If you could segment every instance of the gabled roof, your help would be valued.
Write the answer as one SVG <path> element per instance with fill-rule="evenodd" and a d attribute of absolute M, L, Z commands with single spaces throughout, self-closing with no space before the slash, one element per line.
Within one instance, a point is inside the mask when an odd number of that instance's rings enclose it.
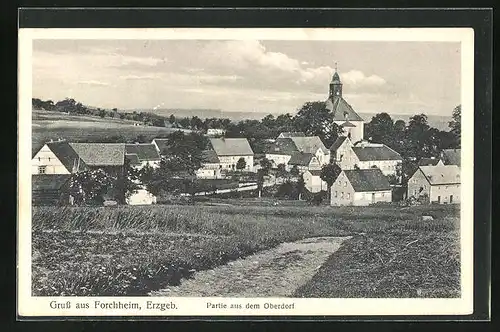
<path fill-rule="evenodd" d="M 130 165 L 140 165 L 141 163 L 137 155 L 138 154 L 127 154 L 126 153 L 125 158 L 129 161 Z"/>
<path fill-rule="evenodd" d="M 397 160 L 403 160 L 400 154 L 385 145 L 380 146 L 366 146 L 364 147 L 360 146 L 356 146 L 352 147 L 353 152 L 354 152 L 360 161 L 374 161 Z"/>
<path fill-rule="evenodd" d="M 370 168 L 372 169 L 348 170 L 343 171 L 356 192 L 384 191 L 391 189 L 390 184 L 387 178 L 380 169 L 376 168 Z"/>
<path fill-rule="evenodd" d="M 89 166 L 121 166 L 124 164 L 125 156 L 125 143 L 69 143 L 85 163 Z"/>
<path fill-rule="evenodd" d="M 145 144 L 126 144 L 125 147 L 125 152 L 128 156 L 128 154 L 133 154 L 137 155 L 138 159 L 141 161 L 156 161 L 160 160 L 160 156 L 154 144 L 147 143 Z"/>
<path fill-rule="evenodd" d="M 311 173 L 312 176 L 320 176 L 321 174 L 321 170 L 307 170 L 307 172 Z"/>
<path fill-rule="evenodd" d="M 321 149 L 323 153 L 327 154 L 329 151 L 325 146 L 324 144 L 318 136 L 307 136 L 305 137 L 292 137 L 290 138 L 294 143 L 296 147 L 300 152 L 309 153 L 315 154 L 319 148 L 320 149 Z"/>
<path fill-rule="evenodd" d="M 332 96 L 327 99 L 325 103 L 325 107 L 333 114 L 333 121 L 343 121 L 347 120 L 352 121 L 364 121 L 354 110 L 351 105 L 350 105 L 340 96 Z"/>
<path fill-rule="evenodd" d="M 219 163 L 220 161 L 215 151 L 211 150 L 206 150 L 202 151 L 202 162 L 207 163 Z"/>
<path fill-rule="evenodd" d="M 439 163 L 440 159 L 436 158 L 421 158 L 419 162 L 419 166 L 435 166 Z"/>
<path fill-rule="evenodd" d="M 431 185 L 460 184 L 460 168 L 456 165 L 446 165 L 442 166 L 438 165 L 439 166 L 419 166 L 420 171 L 421 170 L 425 177 Z"/>
<path fill-rule="evenodd" d="M 162 154 L 164 150 L 166 150 L 168 147 L 168 139 L 164 138 L 155 138 L 157 139 L 153 139 L 152 144 L 155 143 L 159 150 L 159 153 Z"/>
<path fill-rule="evenodd" d="M 330 151 L 335 151 L 349 138 L 345 136 L 339 136 L 335 141 L 330 148 Z"/>
<path fill-rule="evenodd" d="M 306 136 L 303 132 L 281 132 L 278 137 L 283 138 L 297 137 L 301 137 Z"/>
<path fill-rule="evenodd" d="M 32 191 L 53 190 L 60 190 L 69 179 L 70 179 L 71 175 L 69 174 L 32 174 Z"/>
<path fill-rule="evenodd" d="M 279 138 L 271 145 L 266 153 L 271 154 L 276 154 L 291 155 L 299 151 L 291 138 Z"/>
<path fill-rule="evenodd" d="M 68 172 L 73 173 L 73 168 L 77 165 L 79 166 L 79 170 L 82 170 L 86 168 L 85 162 L 83 160 L 79 160 L 79 155 L 67 141 L 59 141 L 53 142 L 46 143 L 47 146 L 56 156 L 68 171 Z"/>
<path fill-rule="evenodd" d="M 342 124 L 340 125 L 343 127 L 356 127 L 354 124 L 348 121 L 346 121 Z"/>
<path fill-rule="evenodd" d="M 444 164 L 447 165 L 456 165 L 460 167 L 461 163 L 461 149 L 444 149 L 441 154 L 442 154 L 442 159 Z"/>
<path fill-rule="evenodd" d="M 214 151 L 215 151 L 218 156 L 247 156 L 254 155 L 253 151 L 247 139 L 245 138 L 211 138 L 210 142 Z"/>
<path fill-rule="evenodd" d="M 308 166 L 313 158 L 315 158 L 314 154 L 309 153 L 305 153 L 299 152 L 293 154 L 288 162 L 289 165 L 306 166 Z"/>

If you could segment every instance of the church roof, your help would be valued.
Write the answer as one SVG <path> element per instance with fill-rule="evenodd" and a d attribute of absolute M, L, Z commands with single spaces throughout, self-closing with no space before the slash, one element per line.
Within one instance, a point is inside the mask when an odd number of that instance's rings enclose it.
<path fill-rule="evenodd" d="M 341 83 L 340 80 L 340 79 L 339 75 L 337 71 L 336 70 L 332 78 L 332 83 Z"/>
<path fill-rule="evenodd" d="M 352 121 L 364 121 L 354 110 L 351 105 L 350 105 L 340 96 L 334 96 L 327 99 L 325 103 L 326 109 L 333 113 L 333 121 L 343 121 L 347 120 Z M 345 118 L 347 114 L 347 119 Z"/>

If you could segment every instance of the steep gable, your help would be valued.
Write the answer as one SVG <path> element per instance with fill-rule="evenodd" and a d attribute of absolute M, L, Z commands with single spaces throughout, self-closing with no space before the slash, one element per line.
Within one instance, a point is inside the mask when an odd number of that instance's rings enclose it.
<path fill-rule="evenodd" d="M 79 164 L 79 170 L 82 170 L 86 168 L 85 162 L 81 160 L 79 155 L 67 141 L 59 141 L 55 142 L 50 142 L 46 144 L 47 146 L 54 154 L 69 172 L 72 173 L 75 165 Z"/>
<path fill-rule="evenodd" d="M 344 98 L 337 96 L 335 96 L 330 98 L 325 102 L 325 106 L 332 114 L 334 121 L 343 121 L 347 120 L 352 121 L 364 121 L 354 110 L 351 105 L 346 102 Z"/>

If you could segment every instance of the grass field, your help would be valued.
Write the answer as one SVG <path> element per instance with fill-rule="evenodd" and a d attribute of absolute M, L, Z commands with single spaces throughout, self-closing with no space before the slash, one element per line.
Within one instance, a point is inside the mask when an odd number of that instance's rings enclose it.
<path fill-rule="evenodd" d="M 389 253 L 380 252 L 382 258 L 385 262 L 393 247 L 382 245 L 385 238 L 395 237 L 394 244 L 410 242 L 407 234 L 420 234 L 428 240 L 413 243 L 417 247 L 424 245 L 434 247 L 422 252 L 419 257 L 438 260 L 435 266 L 430 264 L 431 272 L 419 268 L 408 272 L 420 275 L 424 274 L 428 283 L 445 276 L 434 268 L 442 265 L 442 261 L 458 263 L 454 235 L 457 231 L 456 214 L 457 208 L 452 206 L 422 206 L 403 209 L 391 207 L 336 208 L 332 207 L 198 206 L 151 206 L 137 207 L 124 206 L 116 208 L 54 207 L 34 207 L 33 212 L 33 278 L 32 291 L 34 296 L 77 295 L 83 296 L 100 295 L 146 295 L 149 291 L 178 284 L 181 278 L 188 277 L 195 271 L 208 269 L 277 245 L 281 243 L 317 236 L 354 236 L 339 255 L 332 256 L 330 263 L 338 267 L 338 260 L 347 255 L 358 255 L 358 260 L 372 264 L 379 259 L 375 253 L 365 250 L 389 250 Z M 315 294 L 316 285 L 302 290 L 301 296 Z M 443 279 L 443 283 L 449 286 L 445 291 L 452 293 L 458 286 Z M 419 220 L 422 215 L 432 215 L 435 219 L 424 224 Z M 443 236 L 438 244 L 431 241 L 437 234 Z M 376 273 L 365 276 L 360 282 L 376 277 Z M 323 268 L 315 279 L 324 280 L 320 273 L 329 273 Z M 425 255 L 434 254 L 433 249 L 443 254 L 438 257 Z M 340 291 L 328 290 L 331 294 L 342 295 Z M 369 246 L 371 237 L 378 246 Z M 438 245 L 450 250 L 443 252 Z M 350 279 L 353 284 L 359 279 Z M 396 264 L 388 268 L 398 268 Z"/>

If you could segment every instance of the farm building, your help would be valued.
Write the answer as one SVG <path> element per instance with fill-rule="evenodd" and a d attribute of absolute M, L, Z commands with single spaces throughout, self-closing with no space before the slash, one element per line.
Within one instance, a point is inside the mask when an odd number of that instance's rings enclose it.
<path fill-rule="evenodd" d="M 138 143 L 134 144 L 125 144 L 125 154 L 126 158 L 130 161 L 130 165 L 136 168 L 140 169 L 148 165 L 154 168 L 160 167 L 159 166 L 161 159 L 155 145 L 150 143 L 141 144 Z"/>
<path fill-rule="evenodd" d="M 302 137 L 307 136 L 302 132 L 283 132 L 279 134 L 277 138 L 285 138 L 298 137 Z"/>
<path fill-rule="evenodd" d="M 313 193 L 319 192 L 322 191 L 327 190 L 328 186 L 326 182 L 322 180 L 320 176 L 321 172 L 321 170 L 308 170 L 303 173 L 303 176 L 306 189 Z"/>
<path fill-rule="evenodd" d="M 302 173 L 308 170 L 321 170 L 321 165 L 319 161 L 316 156 L 310 153 L 297 152 L 293 154 L 287 164 L 286 168 L 289 172 L 293 167 L 297 167 L 300 173 Z"/>
<path fill-rule="evenodd" d="M 166 151 L 168 147 L 168 139 L 160 138 L 156 138 L 152 140 L 151 144 L 153 144 L 160 155 L 160 156 L 164 156 L 164 151 Z"/>
<path fill-rule="evenodd" d="M 331 161 L 337 163 L 341 169 L 352 169 L 354 164 L 353 159 L 355 157 L 352 148 L 354 146 L 349 138 L 345 136 L 339 136 L 330 148 L 331 157 Z"/>
<path fill-rule="evenodd" d="M 32 174 L 69 174 L 77 172 L 77 171 L 86 169 L 86 165 L 84 161 L 82 161 L 78 154 L 67 141 L 48 142 L 37 152 L 35 154 L 32 159 Z"/>
<path fill-rule="evenodd" d="M 461 166 L 461 149 L 444 149 L 441 153 L 441 159 L 445 165 L 455 165 L 459 167 Z"/>
<path fill-rule="evenodd" d="M 293 141 L 289 138 L 278 138 L 267 150 L 264 157 L 271 161 L 274 169 L 277 165 L 282 164 L 287 165 L 292 155 L 299 152 Z"/>
<path fill-rule="evenodd" d="M 329 95 L 325 103 L 325 107 L 333 114 L 334 123 L 343 127 L 345 136 L 349 137 L 352 142 L 357 142 L 363 139 L 364 133 L 364 121 L 347 102 L 343 97 L 342 92 L 342 88 L 343 84 L 338 73 L 336 68 L 330 84 Z"/>
<path fill-rule="evenodd" d="M 435 166 L 439 165 L 442 166 L 444 165 L 441 159 L 432 157 L 430 158 L 421 158 L 419 161 L 418 165 L 421 166 Z"/>
<path fill-rule="evenodd" d="M 219 137 L 225 135 L 226 131 L 224 129 L 218 128 L 210 128 L 208 129 L 207 130 L 207 136 L 212 137 Z"/>
<path fill-rule="evenodd" d="M 202 153 L 202 167 L 197 170 L 196 174 L 197 178 L 210 178 L 214 179 L 222 177 L 221 170 L 222 166 L 218 157 L 214 150 L 203 150 Z"/>
<path fill-rule="evenodd" d="M 347 205 L 366 206 L 373 203 L 380 202 L 392 202 L 392 190 L 387 178 L 378 167 L 373 169 L 343 170 L 334 183 L 331 188 L 331 205 L 335 206 L 342 205 Z"/>
<path fill-rule="evenodd" d="M 408 197 L 412 196 L 416 198 L 423 197 L 427 197 L 428 202 L 443 203 L 447 204 L 460 202 L 460 168 L 456 165 L 438 165 L 434 166 L 420 166 L 408 181 Z"/>
<path fill-rule="evenodd" d="M 379 168 L 384 175 L 396 175 L 397 172 L 402 163 L 402 158 L 400 154 L 383 144 L 379 144 L 369 143 L 364 141 L 356 143 L 352 148 L 354 155 L 352 162 L 361 169 L 367 169 L 375 167 Z"/>
<path fill-rule="evenodd" d="M 71 203 L 70 197 L 67 191 L 69 185 L 71 174 L 32 174 L 32 205 L 63 205 Z"/>
<path fill-rule="evenodd" d="M 292 140 L 299 152 L 308 153 L 315 155 L 321 165 L 329 164 L 330 160 L 330 150 L 326 148 L 324 144 L 318 136 L 305 136 L 301 137 L 291 137 L 290 139 Z"/>
<path fill-rule="evenodd" d="M 89 169 L 102 169 L 112 176 L 121 176 L 123 173 L 123 169 L 125 158 L 125 143 L 70 143 L 71 146 Z"/>
<path fill-rule="evenodd" d="M 288 165 L 291 157 L 298 152 L 311 154 L 315 156 L 322 166 L 330 162 L 330 151 L 325 146 L 318 136 L 294 136 L 286 138 L 278 138 L 265 153 L 267 159 L 272 160 L 274 168 L 275 167 L 280 164 Z"/>
<path fill-rule="evenodd" d="M 244 171 L 254 171 L 254 153 L 247 139 L 245 138 L 210 138 L 210 143 L 214 152 L 219 160 L 219 168 L 222 170 L 236 170 L 236 166 L 240 158 L 246 161 Z"/>

